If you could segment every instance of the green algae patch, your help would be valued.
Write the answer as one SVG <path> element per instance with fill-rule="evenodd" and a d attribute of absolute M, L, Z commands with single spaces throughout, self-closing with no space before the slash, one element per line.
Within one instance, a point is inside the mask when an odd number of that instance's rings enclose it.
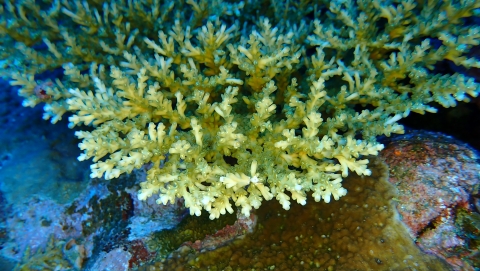
<path fill-rule="evenodd" d="M 236 214 L 230 214 L 222 215 L 219 219 L 213 220 L 209 220 L 209 214 L 204 211 L 200 217 L 192 216 L 187 216 L 174 228 L 160 231 L 153 234 L 147 243 L 147 245 L 150 251 L 156 251 L 159 260 L 164 260 L 167 256 L 186 242 L 193 242 L 204 239 L 207 235 L 211 235 L 228 225 L 233 225 L 236 220 Z"/>
<path fill-rule="evenodd" d="M 469 262 L 472 266 L 476 268 L 480 268 L 480 259 L 478 253 L 480 246 L 480 214 L 474 212 L 470 212 L 462 209 L 458 212 L 456 222 L 457 226 L 459 226 L 461 230 L 460 236 L 464 237 L 467 242 L 466 246 L 464 246 L 462 250 L 457 252 L 460 255 L 464 255 L 463 260 Z M 473 251 L 477 251 L 477 253 L 472 253 Z"/>
<path fill-rule="evenodd" d="M 74 239 L 72 239 L 68 242 L 57 240 L 52 236 L 44 249 L 36 251 L 35 253 L 31 253 L 30 249 L 27 249 L 24 253 L 22 261 L 15 267 L 14 271 L 33 271 L 56 270 L 73 270 L 71 271 L 81 270 L 84 260 L 86 256 L 85 249 L 82 245 L 77 245 Z"/>

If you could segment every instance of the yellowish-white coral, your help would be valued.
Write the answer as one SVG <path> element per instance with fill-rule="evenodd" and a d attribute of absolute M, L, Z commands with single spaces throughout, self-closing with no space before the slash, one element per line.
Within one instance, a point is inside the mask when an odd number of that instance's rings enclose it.
<path fill-rule="evenodd" d="M 480 4 L 473 1 L 460 1 L 454 5 L 446 1 L 313 1 L 296 1 L 288 5 L 269 4 L 257 1 L 234 4 L 217 1 L 143 1 L 103 4 L 87 1 L 54 1 L 49 7 L 29 1 L 16 4 L 8 0 L 0 21 L 0 32 L 5 38 L 1 44 L 4 49 L 25 62 L 13 76 L 12 84 L 21 86 L 20 94 L 26 98 L 24 105 L 32 106 L 45 101 L 45 118 L 57 123 L 65 112 L 70 112 L 70 127 L 92 126 L 93 130 L 76 132 L 82 151 L 79 160 L 93 160 L 91 177 L 111 179 L 149 164 L 148 177 L 141 185 L 138 197 L 142 200 L 159 193 L 158 203 L 174 202 L 175 198 L 183 198 L 191 213 L 197 215 L 206 209 L 212 219 L 232 211 L 235 204 L 246 216 L 264 200 L 276 199 L 288 210 L 292 200 L 305 205 L 310 193 L 315 201 L 338 199 L 346 194 L 341 182 L 351 171 L 359 175 L 371 175 L 366 156 L 377 155 L 383 146 L 375 141 L 376 136 L 403 132 L 403 127 L 396 122 L 412 113 L 436 112 L 433 101 L 448 108 L 477 95 L 480 87 L 472 80 L 460 74 L 438 74 L 431 71 L 437 62 L 447 60 L 464 67 L 480 67 L 479 61 L 465 55 L 471 47 L 480 43 L 480 28 L 463 24 L 465 18 L 473 16 Z M 57 67 L 64 68 L 64 78 L 45 84 L 30 75 Z M 45 100 L 34 93 L 39 84 L 45 87 Z M 18 42 L 14 52 L 7 44 L 14 41 Z M 266 9 L 262 18 L 255 10 Z M 33 28 L 33 17 L 41 24 Z M 14 32 L 14 26 L 27 31 Z M 40 41 L 45 45 L 43 50 L 37 46 Z"/>

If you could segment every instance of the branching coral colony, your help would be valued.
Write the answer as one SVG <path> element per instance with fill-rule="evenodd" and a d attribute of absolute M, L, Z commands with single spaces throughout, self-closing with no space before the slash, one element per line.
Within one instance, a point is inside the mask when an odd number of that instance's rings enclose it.
<path fill-rule="evenodd" d="M 248 1 L 242 2 L 121 0 L 104 3 L 98 0 L 16 1 L 2 1 L 0 26 L 2 57 L 7 63 L 6 70 L 14 71 L 12 85 L 20 85 L 25 107 L 45 103 L 44 118 L 56 122 L 69 111 L 70 128 L 86 124 L 94 128 L 75 132 L 81 140 L 79 160 L 93 160 L 91 177 L 112 179 L 149 163 L 148 178 L 142 184 L 138 196 L 142 200 L 159 193 L 158 203 L 167 203 L 183 197 L 192 214 L 198 215 L 205 209 L 213 219 L 232 210 L 233 203 L 246 215 L 265 200 L 277 199 L 286 210 L 292 200 L 305 205 L 309 193 L 315 201 L 337 199 L 348 192 L 340 185 L 350 170 L 360 175 L 370 175 L 365 155 L 375 155 L 384 147 L 375 141 L 376 136 L 403 132 L 403 127 L 395 122 L 411 113 L 436 112 L 435 105 L 450 107 L 477 95 L 480 87 L 460 74 L 441 74 L 434 71 L 435 64 L 445 60 L 467 68 L 480 66 L 479 61 L 465 56 L 469 49 L 480 42 L 480 28 L 472 23 L 480 5 L 479 1 L 348 1 Z M 53 81 L 34 80 L 34 74 L 63 67 L 64 77 Z"/>

